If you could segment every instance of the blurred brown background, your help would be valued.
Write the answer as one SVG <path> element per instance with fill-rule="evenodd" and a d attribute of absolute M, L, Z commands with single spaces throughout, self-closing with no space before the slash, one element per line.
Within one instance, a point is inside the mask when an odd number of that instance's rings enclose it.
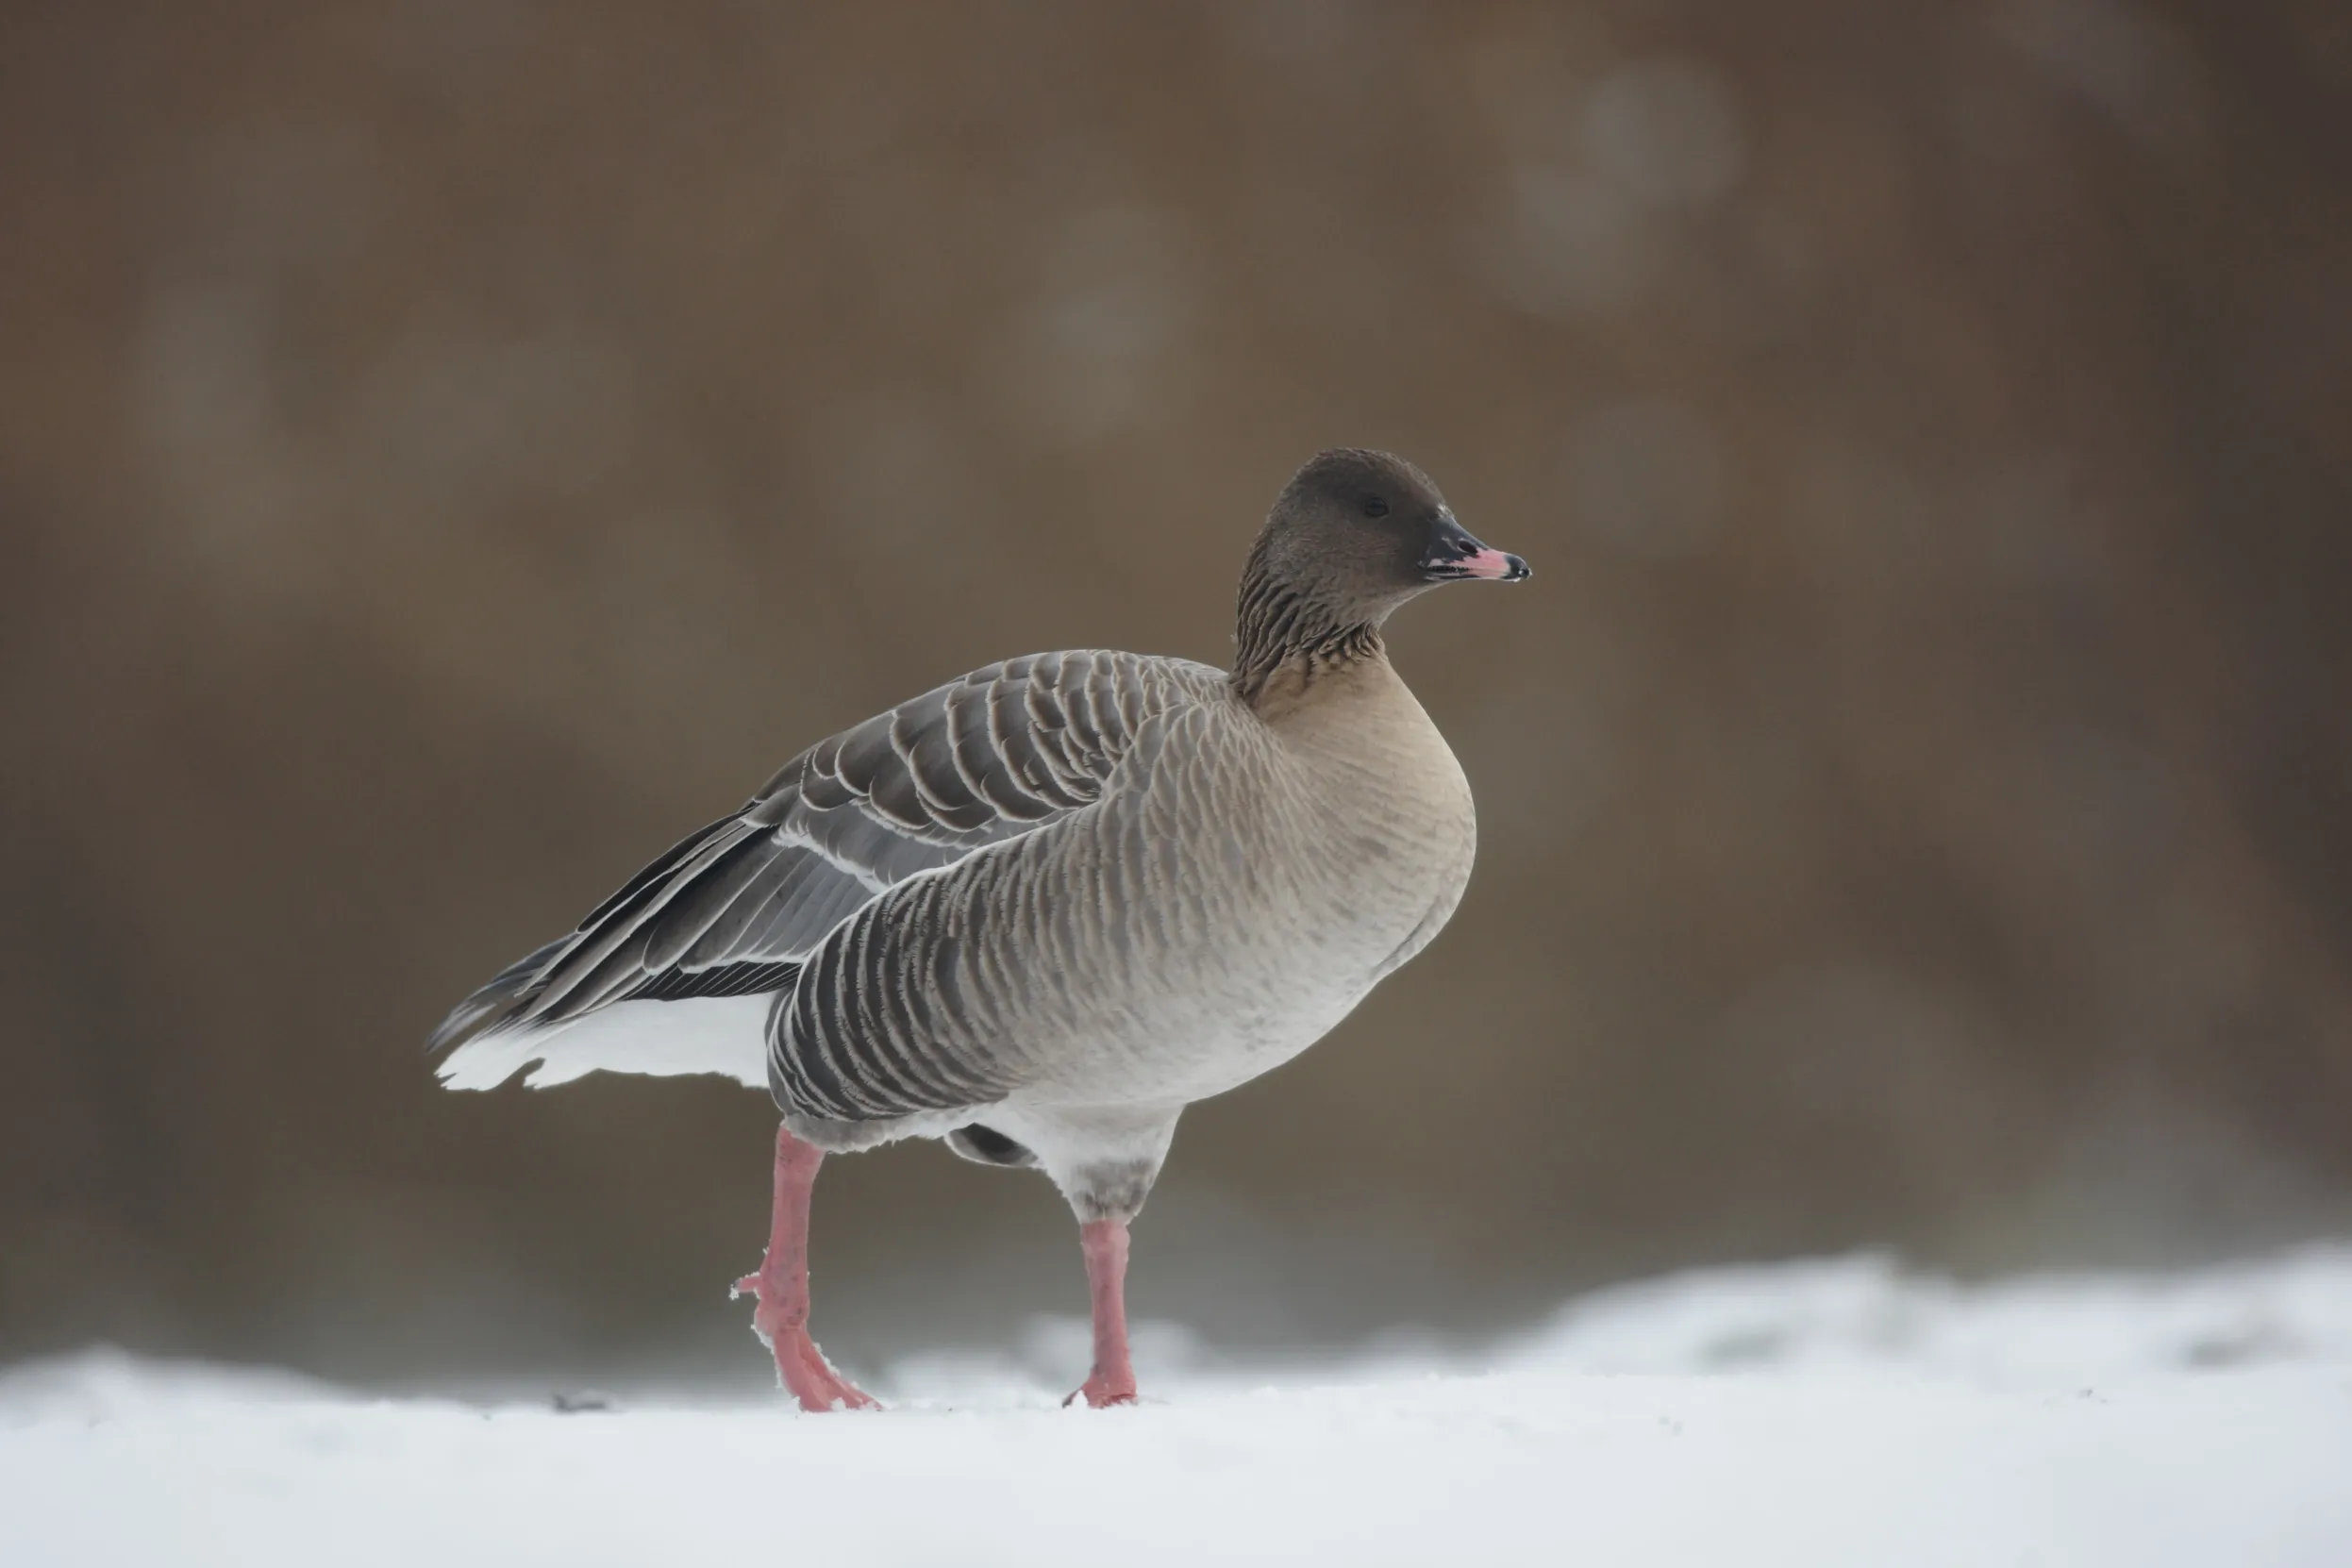
<path fill-rule="evenodd" d="M 1460 754 L 1482 806 L 1481 866 L 1455 927 L 1315 1053 L 1189 1118 L 1138 1243 L 1134 1301 L 1230 1345 L 1323 1343 L 1399 1322 L 1482 1329 L 1601 1279 L 1685 1263 L 1876 1244 L 1967 1271 L 2241 1252 L 2352 1223 L 2352 13 L 2337 0 L 1230 5 L 15 4 L 0 12 L 0 676 L 7 737 L 0 892 L 0 1355 L 108 1339 L 380 1376 L 702 1359 L 760 1370 L 725 1282 L 759 1257 L 771 1115 L 762 1097 L 712 1080 L 600 1079 L 545 1093 L 438 1092 L 419 1048 L 442 1010 L 814 738 L 970 666 L 1024 650 L 1102 642 L 1223 660 L 1233 575 L 1265 503 L 1319 445 L 1389 445 L 1430 470 L 1474 531 L 1535 561 L 1526 591 L 1441 593 L 1399 621 L 1397 658 Z M 990 1338 L 1084 1298 L 1066 1214 L 1047 1187 L 915 1146 L 828 1165 L 818 1210 L 819 1329 L 852 1360 Z"/>

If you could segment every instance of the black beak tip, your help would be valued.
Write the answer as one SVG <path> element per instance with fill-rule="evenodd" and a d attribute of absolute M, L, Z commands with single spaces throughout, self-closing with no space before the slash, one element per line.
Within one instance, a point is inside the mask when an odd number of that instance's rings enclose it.
<path fill-rule="evenodd" d="M 1508 582 L 1517 582 L 1526 580 L 1531 576 L 1531 569 L 1525 559 L 1514 554 L 1507 555 L 1508 570 L 1501 580 Z"/>

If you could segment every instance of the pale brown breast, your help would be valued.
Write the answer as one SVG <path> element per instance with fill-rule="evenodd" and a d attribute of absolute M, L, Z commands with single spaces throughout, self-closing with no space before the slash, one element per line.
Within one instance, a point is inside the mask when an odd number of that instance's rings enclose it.
<path fill-rule="evenodd" d="M 1332 671 L 1291 693 L 1267 721 L 1304 776 L 1315 808 L 1297 859 L 1319 888 L 1331 918 L 1361 932 L 1363 952 L 1376 949 L 1376 973 L 1382 976 L 1421 950 L 1451 915 L 1466 886 L 1476 851 L 1476 816 L 1468 781 L 1441 733 L 1385 657 Z"/>

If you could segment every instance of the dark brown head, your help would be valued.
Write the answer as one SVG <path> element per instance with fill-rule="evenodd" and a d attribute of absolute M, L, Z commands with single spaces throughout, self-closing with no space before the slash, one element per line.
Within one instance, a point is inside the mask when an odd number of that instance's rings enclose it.
<path fill-rule="evenodd" d="M 1476 579 L 1518 581 L 1531 575 L 1523 559 L 1488 548 L 1460 526 L 1432 482 L 1412 464 L 1387 453 L 1336 448 L 1317 455 L 1295 475 L 1277 499 L 1252 552 L 1241 588 L 1236 678 L 1247 694 L 1284 660 L 1345 659 L 1378 649 L 1378 627 L 1398 606 L 1439 583 Z"/>

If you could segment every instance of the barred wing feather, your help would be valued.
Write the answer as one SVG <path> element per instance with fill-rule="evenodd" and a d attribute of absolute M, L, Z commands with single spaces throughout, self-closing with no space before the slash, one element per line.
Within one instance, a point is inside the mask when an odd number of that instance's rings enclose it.
<path fill-rule="evenodd" d="M 659 858 L 590 915 L 575 931 L 515 963 L 452 1012 L 428 1043 L 436 1053 L 499 1032 L 566 1026 L 619 1002 L 726 997 L 790 990 L 803 961 L 841 922 L 906 877 L 949 865 L 986 846 L 1047 827 L 1097 800 L 1147 716 L 1219 674 L 1187 662 L 1100 650 L 1027 656 L 978 670 L 818 743 L 792 759 L 739 811 L 695 831 Z"/>

